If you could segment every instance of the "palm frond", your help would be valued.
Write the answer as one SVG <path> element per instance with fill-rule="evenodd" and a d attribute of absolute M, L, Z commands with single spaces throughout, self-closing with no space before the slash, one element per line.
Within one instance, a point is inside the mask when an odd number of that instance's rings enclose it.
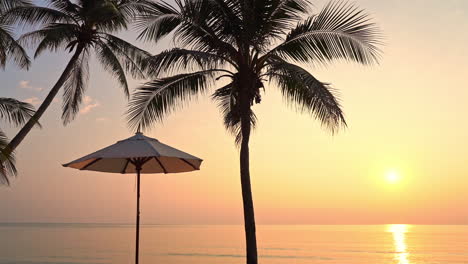
<path fill-rule="evenodd" d="M 294 20 L 300 19 L 311 10 L 311 3 L 306 0 L 271 0 L 271 7 L 268 13 L 270 19 L 296 19 Z"/>
<path fill-rule="evenodd" d="M 28 47 L 37 45 L 34 56 L 36 58 L 41 55 L 45 50 L 54 51 L 54 52 L 67 47 L 71 42 L 75 41 L 79 32 L 79 26 L 73 24 L 55 23 L 51 23 L 42 29 L 33 31 L 25 34 L 19 38 L 19 42 L 23 44 Z"/>
<path fill-rule="evenodd" d="M 69 0 L 49 0 L 50 6 L 64 13 L 66 13 L 70 15 L 78 13 L 80 8 L 77 4 L 74 3 Z"/>
<path fill-rule="evenodd" d="M 236 31 L 236 27 L 239 31 L 242 30 L 242 20 L 239 3 L 238 1 L 224 0 L 206 0 L 213 6 L 212 10 L 217 12 L 212 15 L 222 16 L 224 21 L 229 21 L 233 27 L 223 29 L 224 34 L 234 33 Z M 216 19 L 220 19 L 218 16 Z M 225 24 L 225 26 L 227 25 L 229 24 Z"/>
<path fill-rule="evenodd" d="M 346 126 L 345 118 L 335 91 L 330 85 L 319 81 L 314 76 L 304 69 L 299 66 L 279 60 L 271 61 L 271 67 L 268 74 L 272 81 L 276 82 L 287 102 L 295 105 L 298 110 L 302 112 L 307 112 L 311 114 L 333 133 L 337 131 L 342 126 Z"/>
<path fill-rule="evenodd" d="M 232 37 L 222 38 L 228 36 L 225 34 L 218 34 L 221 28 L 220 24 L 226 25 L 226 23 L 221 23 L 220 16 L 213 16 L 213 6 L 208 0 L 192 1 L 177 1 L 176 4 L 178 9 L 165 2 L 157 3 L 153 3 L 143 14 L 139 15 L 136 19 L 137 28 L 140 32 L 139 38 L 147 40 L 157 41 L 174 31 L 174 38 L 184 46 L 202 51 L 214 53 L 219 55 L 224 54 L 234 55 L 236 51 L 233 47 Z"/>
<path fill-rule="evenodd" d="M 103 66 L 105 70 L 113 75 L 117 80 L 122 87 L 126 97 L 129 98 L 129 92 L 128 85 L 125 73 L 125 71 L 120 63 L 120 62 L 116 55 L 106 44 L 100 43 L 96 48 L 97 57 Z"/>
<path fill-rule="evenodd" d="M 17 99 L 0 97 L 0 119 L 17 126 L 21 125 L 28 121 L 35 113 L 34 107 L 30 104 L 16 100 Z M 14 153 L 8 153 L 4 150 L 8 145 L 9 141 L 8 139 L 2 130 L 0 130 L 0 185 L 4 184 L 9 185 L 9 177 L 16 176 L 17 172 L 15 165 L 15 160 Z"/>
<path fill-rule="evenodd" d="M 89 75 L 89 66 L 88 62 L 89 58 L 89 50 L 84 50 L 80 56 L 76 61 L 73 66 L 72 70 L 64 84 L 63 100 L 62 107 L 62 120 L 64 125 L 65 125 L 72 121 L 76 116 L 78 114 L 87 84 Z"/>
<path fill-rule="evenodd" d="M 133 20 L 137 16 L 146 12 L 148 8 L 153 2 L 154 1 L 148 0 L 122 0 L 124 1 L 120 1 L 117 5 L 118 10 L 121 12 L 122 16 Z"/>
<path fill-rule="evenodd" d="M 193 49 L 230 57 L 234 57 L 237 53 L 236 46 L 237 43 L 236 36 L 242 32 L 236 25 L 232 25 L 231 21 L 227 21 L 223 16 L 219 15 L 219 11 L 214 7 L 210 0 L 202 0 L 198 1 L 188 1 L 184 3 L 181 13 L 181 22 L 179 27 L 174 30 L 174 39 L 183 46 Z M 238 29 L 233 31 L 234 28 Z"/>
<path fill-rule="evenodd" d="M 0 185 L 9 185 L 10 183 L 9 178 L 17 175 L 17 170 L 15 164 L 15 158 L 14 153 L 11 153 L 7 155 L 4 152 L 5 147 L 8 145 L 8 139 L 4 133 L 4 132 L 0 130 Z"/>
<path fill-rule="evenodd" d="M 181 21 L 183 20 L 180 12 L 169 4 L 166 2 L 163 1 L 159 2 L 153 2 L 147 3 L 144 11 L 138 15 L 135 20 L 137 29 L 140 31 L 138 38 L 148 40 L 157 41 L 171 32 L 180 25 Z"/>
<path fill-rule="evenodd" d="M 0 16 L 11 9 L 23 6 L 29 6 L 32 4 L 31 1 L 25 0 L 0 0 Z"/>
<path fill-rule="evenodd" d="M 174 48 L 172 49 L 166 50 L 158 54 L 147 59 L 145 63 L 145 71 L 147 71 L 150 76 L 158 76 L 161 74 L 169 74 L 175 71 L 192 71 L 202 69 L 210 69 L 219 68 L 225 66 L 227 62 L 231 62 L 230 65 L 235 66 L 229 58 L 203 51 Z"/>
<path fill-rule="evenodd" d="M 22 68 L 28 69 L 31 63 L 29 58 L 24 48 L 12 37 L 13 33 L 9 27 L 3 26 L 0 25 L 0 68 L 4 68 L 8 59 L 12 59 L 15 64 Z"/>
<path fill-rule="evenodd" d="M 181 41 L 190 42 L 191 37 L 198 42 L 216 42 L 221 47 L 227 44 L 232 45 L 238 44 L 239 36 L 243 34 L 247 34 L 244 23 L 241 19 L 242 15 L 240 11 L 239 1 L 235 0 L 200 0 L 196 1 L 187 1 L 181 9 L 183 20 L 180 29 L 176 31 L 177 35 L 182 36 Z M 217 48 L 215 46 L 210 48 Z"/>
<path fill-rule="evenodd" d="M 170 77 L 158 79 L 149 82 L 138 88 L 132 96 L 127 113 L 127 118 L 131 127 L 135 128 L 139 126 L 143 129 L 147 128 L 157 121 L 161 121 L 166 115 L 179 108 L 191 100 L 196 98 L 196 96 L 206 91 L 214 80 L 214 75 L 220 71 L 216 70 L 211 70 L 201 71 L 185 74 L 181 74 Z"/>
<path fill-rule="evenodd" d="M 251 19 L 244 19 L 244 29 L 243 34 L 245 36 L 243 41 L 249 41 L 252 46 L 257 50 L 261 51 L 265 51 L 269 49 L 272 43 L 282 40 L 285 34 L 290 30 L 310 12 L 310 3 L 306 0 L 257 0 L 252 4 L 253 8 L 250 14 Z"/>
<path fill-rule="evenodd" d="M 145 50 L 141 49 L 126 41 L 110 34 L 100 33 L 101 41 L 113 52 L 120 62 L 125 71 L 131 74 L 133 78 L 141 79 L 146 77 L 142 69 L 145 62 L 150 56 L 151 54 Z"/>
<path fill-rule="evenodd" d="M 27 121 L 33 116 L 35 112 L 34 108 L 31 104 L 23 102 L 17 100 L 12 98 L 8 98 L 0 97 L 0 119 L 17 126 L 24 124 Z"/>
<path fill-rule="evenodd" d="M 5 13 L 2 19 L 3 23 L 10 25 L 26 26 L 29 25 L 37 25 L 53 23 L 74 23 L 75 19 L 68 14 L 56 9 L 45 7 L 37 6 L 31 5 L 33 6 L 22 6 L 14 8 Z"/>
<path fill-rule="evenodd" d="M 311 17 L 290 31 L 284 42 L 272 50 L 269 54 L 275 54 L 284 58 L 300 62 L 313 62 L 321 64 L 328 64 L 331 60 L 338 59 L 342 59 L 368 65 L 377 63 L 380 56 L 381 51 L 378 47 L 381 43 L 380 31 L 376 25 L 372 23 L 369 15 L 354 5 L 346 2 L 331 2 L 316 16 Z"/>

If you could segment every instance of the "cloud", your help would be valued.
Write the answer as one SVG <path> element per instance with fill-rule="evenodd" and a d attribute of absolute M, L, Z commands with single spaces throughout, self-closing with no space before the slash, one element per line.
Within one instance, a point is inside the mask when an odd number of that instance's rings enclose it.
<path fill-rule="evenodd" d="M 109 120 L 108 118 L 104 117 L 100 117 L 95 119 L 97 123 L 98 122 L 105 122 Z"/>
<path fill-rule="evenodd" d="M 99 103 L 96 102 L 96 103 L 86 105 L 80 110 L 80 114 L 87 114 L 92 111 L 92 109 L 96 108 L 96 107 L 100 106 Z"/>
<path fill-rule="evenodd" d="M 30 81 L 26 80 L 21 80 L 23 81 L 20 81 L 18 85 L 20 87 L 18 88 L 33 90 L 38 92 L 43 90 L 43 88 L 39 87 L 32 86 Z"/>
<path fill-rule="evenodd" d="M 41 100 L 37 97 L 31 97 L 26 99 L 25 98 L 24 102 L 31 104 L 34 106 L 40 105 L 39 104 L 43 101 Z"/>
<path fill-rule="evenodd" d="M 93 100 L 94 99 L 89 96 L 85 96 L 83 100 L 84 103 L 86 104 L 90 104 Z"/>
<path fill-rule="evenodd" d="M 83 100 L 84 105 L 79 112 L 79 114 L 87 114 L 93 110 L 95 108 L 100 106 L 100 103 L 96 100 L 92 98 L 89 96 L 85 96 Z"/>

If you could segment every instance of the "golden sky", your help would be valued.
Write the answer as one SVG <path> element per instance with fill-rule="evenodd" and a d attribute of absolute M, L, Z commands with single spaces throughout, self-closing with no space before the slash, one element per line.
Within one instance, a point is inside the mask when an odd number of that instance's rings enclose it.
<path fill-rule="evenodd" d="M 267 87 L 262 103 L 254 107 L 260 122 L 251 140 L 251 171 L 257 222 L 263 224 L 308 224 L 321 223 L 361 224 L 376 223 L 447 224 L 468 224 L 468 126 L 466 120 L 468 92 L 467 86 L 468 60 L 468 2 L 461 0 L 440 1 L 434 0 L 391 1 L 357 0 L 357 4 L 371 12 L 385 34 L 386 40 L 381 66 L 366 67 L 345 63 L 338 63 L 325 69 L 308 68 L 322 81 L 332 83 L 340 92 L 349 127 L 332 136 L 309 116 L 297 113 L 284 102 L 275 87 Z M 19 177 L 10 188 L 0 188 L 0 222 L 133 222 L 135 215 L 135 176 L 97 173 L 71 170 L 60 165 L 132 135 L 127 128 L 123 117 L 125 98 L 110 77 L 96 65 L 91 72 L 91 80 L 82 113 L 70 126 L 62 127 L 60 119 L 60 103 L 55 103 L 46 114 L 42 122 L 44 128 L 34 130 L 18 150 Z M 200 172 L 170 175 L 143 175 L 142 180 L 142 223 L 182 224 L 233 224 L 242 223 L 242 214 L 238 156 L 232 137 L 225 131 L 215 102 L 206 96 L 170 117 L 146 135 L 205 159 Z M 36 60 L 28 73 L 9 67 L 1 75 L 3 95 L 40 102 L 57 78 L 69 56 L 63 52 L 59 54 L 48 54 Z M 155 49 L 152 44 L 138 44 L 156 52 L 169 45 L 165 42 Z M 393 184 L 385 177 L 392 171 L 400 178 Z M 318 9 L 326 2 L 315 1 Z M 132 40 L 135 34 L 127 32 L 128 39 Z M 11 137 L 16 129 L 7 129 Z M 133 88 L 140 82 L 132 81 Z"/>

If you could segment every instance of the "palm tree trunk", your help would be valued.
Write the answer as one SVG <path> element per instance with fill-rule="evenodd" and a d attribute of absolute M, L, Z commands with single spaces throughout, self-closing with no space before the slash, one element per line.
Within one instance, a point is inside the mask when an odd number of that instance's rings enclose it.
<path fill-rule="evenodd" d="M 78 46 L 74 54 L 68 63 L 65 69 L 61 75 L 58 80 L 49 93 L 36 112 L 9 143 L 6 147 L 4 151 L 8 155 L 12 153 L 24 139 L 31 130 L 37 123 L 41 117 L 50 105 L 63 85 L 67 79 L 74 65 L 78 59 L 82 52 L 84 48 L 83 46 Z"/>
<path fill-rule="evenodd" d="M 242 138 L 240 154 L 240 164 L 241 182 L 243 202 L 246 243 L 247 255 L 247 264 L 257 264 L 257 254 L 256 231 L 254 211 L 253 201 L 251 187 L 249 163 L 249 142 L 251 129 L 250 114 L 250 106 L 248 102 L 245 102 L 246 106 L 242 107 L 244 111 L 243 111 L 241 119 L 241 128 Z"/>

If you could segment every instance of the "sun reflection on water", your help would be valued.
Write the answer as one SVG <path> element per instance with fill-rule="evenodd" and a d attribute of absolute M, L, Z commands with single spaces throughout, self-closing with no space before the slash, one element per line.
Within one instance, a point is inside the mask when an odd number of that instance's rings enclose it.
<path fill-rule="evenodd" d="M 410 264 L 409 260 L 408 259 L 409 254 L 407 251 L 407 247 L 405 239 L 406 239 L 406 233 L 408 232 L 409 226 L 407 225 L 401 224 L 398 224 L 394 225 L 389 225 L 388 228 L 388 232 L 391 232 L 393 235 L 395 251 L 395 259 L 397 264 Z"/>

